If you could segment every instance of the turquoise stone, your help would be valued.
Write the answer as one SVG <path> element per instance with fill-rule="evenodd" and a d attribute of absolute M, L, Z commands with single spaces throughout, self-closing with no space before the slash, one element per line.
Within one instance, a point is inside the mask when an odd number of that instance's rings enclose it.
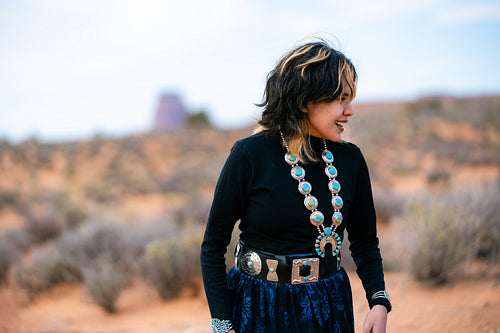
<path fill-rule="evenodd" d="M 247 264 L 248 267 L 252 266 L 252 262 L 248 261 Z"/>
<path fill-rule="evenodd" d="M 272 272 L 273 274 L 274 270 L 273 267 L 272 269 L 271 267 L 270 272 Z"/>
<path fill-rule="evenodd" d="M 305 279 L 303 280 L 308 281 L 308 277 L 307 276 L 303 278 Z"/>
<path fill-rule="evenodd" d="M 297 176 L 301 176 L 303 172 L 302 171 L 301 169 L 297 169 L 295 172 Z"/>
<path fill-rule="evenodd" d="M 338 189 L 339 187 L 339 183 L 338 182 L 334 182 L 333 185 L 334 189 Z"/>
<path fill-rule="evenodd" d="M 326 228 L 325 231 L 326 234 L 329 235 L 332 233 L 332 229 L 330 228 Z"/>
<path fill-rule="evenodd" d="M 307 260 L 306 262 L 305 260 L 303 263 L 304 266 L 307 266 L 308 264 Z"/>
<path fill-rule="evenodd" d="M 327 159 L 331 160 L 333 157 L 332 153 L 330 152 L 326 152 L 325 157 L 326 155 Z"/>

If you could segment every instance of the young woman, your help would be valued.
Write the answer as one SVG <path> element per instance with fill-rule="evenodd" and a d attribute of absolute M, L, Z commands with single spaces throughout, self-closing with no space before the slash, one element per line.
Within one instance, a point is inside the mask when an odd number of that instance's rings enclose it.
<path fill-rule="evenodd" d="M 206 229 L 201 251 L 202 272 L 206 294 L 212 317 L 211 325 L 213 332 L 354 332 L 353 308 L 350 284 L 346 273 L 341 266 L 340 250 L 345 229 L 348 236 L 351 251 L 371 309 L 365 319 L 364 332 L 385 332 L 387 316 L 391 306 L 385 287 L 381 258 L 376 231 L 376 220 L 368 169 L 361 152 L 355 145 L 341 140 L 341 134 L 354 112 L 351 103 L 355 96 L 357 75 L 351 61 L 323 40 L 315 40 L 295 48 L 283 56 L 268 76 L 265 91 L 262 116 L 257 133 L 235 143 L 220 175 Z M 235 224 L 239 220 L 241 233 L 236 252 L 236 264 L 227 274 L 224 256 Z"/>

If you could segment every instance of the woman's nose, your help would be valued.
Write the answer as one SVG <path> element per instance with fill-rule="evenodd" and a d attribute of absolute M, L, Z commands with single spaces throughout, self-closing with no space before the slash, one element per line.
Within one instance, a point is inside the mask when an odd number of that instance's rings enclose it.
<path fill-rule="evenodd" d="M 351 103 L 349 103 L 344 109 L 344 115 L 348 116 L 352 116 L 354 112 L 353 108 Z"/>

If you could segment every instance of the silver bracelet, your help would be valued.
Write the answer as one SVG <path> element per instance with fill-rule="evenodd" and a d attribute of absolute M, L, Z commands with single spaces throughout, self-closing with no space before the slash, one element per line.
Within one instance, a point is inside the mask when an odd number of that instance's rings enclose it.
<path fill-rule="evenodd" d="M 371 298 L 371 300 L 380 299 L 380 298 L 385 299 L 388 301 L 390 307 L 392 307 L 391 301 L 388 292 L 385 290 L 381 290 L 383 291 L 378 291 L 373 294 Z"/>
<path fill-rule="evenodd" d="M 229 332 L 232 328 L 232 324 L 230 320 L 222 320 L 214 318 L 212 318 L 210 323 L 210 327 L 211 327 L 213 333 L 224 333 Z"/>

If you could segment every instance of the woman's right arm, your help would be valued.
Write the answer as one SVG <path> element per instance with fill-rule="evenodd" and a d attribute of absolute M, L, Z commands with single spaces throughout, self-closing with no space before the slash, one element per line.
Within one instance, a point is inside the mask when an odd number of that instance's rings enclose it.
<path fill-rule="evenodd" d="M 238 141 L 233 147 L 221 172 L 214 194 L 214 198 L 209 216 L 201 249 L 201 265 L 206 296 L 212 317 L 221 320 L 232 320 L 232 306 L 226 282 L 226 270 L 225 255 L 227 247 L 231 240 L 232 231 L 237 220 L 241 218 L 245 208 L 249 181 L 251 177 L 251 170 L 249 158 L 242 144 Z"/>

